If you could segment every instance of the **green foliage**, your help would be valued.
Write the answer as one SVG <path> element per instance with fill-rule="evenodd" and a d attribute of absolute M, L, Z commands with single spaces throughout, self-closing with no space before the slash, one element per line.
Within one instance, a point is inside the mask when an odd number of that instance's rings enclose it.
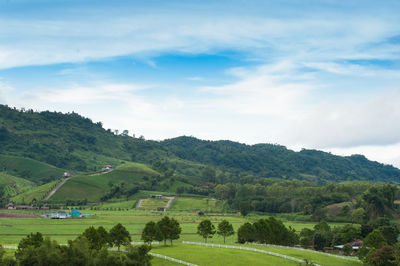
<path fill-rule="evenodd" d="M 224 220 L 223 220 L 218 224 L 217 233 L 218 234 L 224 237 L 224 244 L 226 241 L 226 237 L 230 236 L 234 234 L 234 230 L 232 224 L 228 222 L 230 221 Z"/>
<path fill-rule="evenodd" d="M 124 226 L 120 223 L 119 223 L 116 225 L 110 230 L 109 235 L 110 243 L 118 247 L 118 251 L 120 250 L 120 246 L 123 245 L 129 245 L 131 240 L 130 234 L 129 233 Z"/>
<path fill-rule="evenodd" d="M 352 254 L 350 253 L 354 250 L 353 249 L 351 245 L 347 243 L 347 244 L 344 245 L 342 250 L 344 254 L 344 255 L 348 256 Z"/>
<path fill-rule="evenodd" d="M 197 234 L 198 234 L 203 237 L 205 242 L 207 242 L 207 238 L 212 238 L 213 236 L 216 232 L 215 227 L 211 222 L 211 221 L 207 219 L 200 222 L 197 228 Z"/>
<path fill-rule="evenodd" d="M 369 265 L 374 266 L 396 266 L 396 260 L 394 251 L 393 247 L 385 245 L 378 249 L 372 249 L 369 253 L 367 257 L 367 261 Z"/>
<path fill-rule="evenodd" d="M 153 221 L 148 221 L 150 222 L 146 223 L 145 227 L 142 232 L 141 238 L 144 242 L 149 244 L 150 245 L 154 240 L 162 241 L 163 239 L 160 229 L 157 224 Z"/>
<path fill-rule="evenodd" d="M 110 130 L 105 130 L 100 122 L 94 123 L 89 119 L 74 113 L 63 114 L 58 112 L 35 112 L 31 110 L 23 111 L 0 105 L 0 118 L 2 122 L 0 129 L 0 141 L 2 145 L 2 154 L 10 154 L 34 159 L 60 168 L 86 172 L 99 170 L 105 164 L 118 164 L 122 161 L 136 161 L 151 164 L 161 169 L 164 177 L 190 178 L 192 183 L 217 182 L 224 183 L 228 180 L 237 183 L 242 182 L 251 184 L 258 178 L 271 177 L 307 180 L 317 182 L 356 180 L 390 181 L 397 182 L 400 175 L 400 170 L 390 166 L 368 161 L 364 156 L 358 155 L 342 157 L 315 150 L 304 150 L 296 152 L 287 149 L 283 146 L 268 144 L 247 145 L 228 141 L 204 141 L 191 137 L 180 137 L 159 142 L 129 137 L 125 129 L 121 135 L 115 134 Z M 202 193 L 200 189 L 196 192 Z"/>
<path fill-rule="evenodd" d="M 161 235 L 162 240 L 164 241 L 164 245 L 166 245 L 166 241 L 170 239 L 171 246 L 173 240 L 179 239 L 182 230 L 181 228 L 178 221 L 173 218 L 168 218 L 170 217 L 166 216 L 161 219 L 161 220 L 157 222 L 158 228 L 160 229 Z"/>
<path fill-rule="evenodd" d="M 145 245 L 132 247 L 129 243 L 124 253 L 116 254 L 107 250 L 104 245 L 101 249 L 97 245 L 93 246 L 93 241 L 88 240 L 87 236 L 92 237 L 96 229 L 92 228 L 88 228 L 83 234 L 74 240 L 69 240 L 67 245 L 60 245 L 55 241 L 49 238 L 43 239 L 39 234 L 32 234 L 26 238 L 22 239 L 15 255 L 16 260 L 9 258 L 6 260 L 2 259 L 2 249 L 0 249 L 0 259 L 3 265 L 19 265 L 27 266 L 36 265 L 40 266 L 51 265 L 69 266 L 74 265 L 115 265 L 119 266 L 132 265 L 150 265 L 151 256 L 148 253 L 152 247 Z M 105 229 L 98 228 L 99 234 Z"/>
<path fill-rule="evenodd" d="M 105 230 L 105 228 L 101 226 L 96 229 L 92 226 L 91 226 L 84 231 L 81 236 L 86 238 L 88 241 L 90 246 L 89 247 L 90 249 L 94 249 L 99 250 L 105 247 L 106 247 L 107 244 L 111 244 L 111 241 L 109 233 Z"/>
<path fill-rule="evenodd" d="M 387 244 L 386 241 L 386 240 L 381 232 L 381 231 L 375 229 L 375 230 L 370 233 L 364 240 L 363 245 L 364 245 L 368 247 L 378 249 L 382 247 L 383 245 Z"/>

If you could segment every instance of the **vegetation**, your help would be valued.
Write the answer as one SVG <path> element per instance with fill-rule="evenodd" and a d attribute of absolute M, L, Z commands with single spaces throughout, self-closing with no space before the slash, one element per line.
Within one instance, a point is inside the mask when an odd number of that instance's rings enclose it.
<path fill-rule="evenodd" d="M 207 238 L 212 238 L 213 236 L 216 232 L 215 227 L 211 222 L 211 221 L 207 219 L 200 222 L 197 228 L 197 234 L 198 234 L 203 237 L 204 240 L 207 244 Z"/>
<path fill-rule="evenodd" d="M 99 242 L 106 243 L 109 238 L 94 240 L 93 235 L 95 230 L 88 228 L 83 234 L 74 240 L 69 240 L 67 245 L 59 245 L 56 241 L 49 238 L 44 239 L 41 233 L 31 234 L 21 240 L 15 253 L 15 260 L 11 257 L 4 258 L 4 253 L 2 247 L 0 250 L 0 261 L 2 265 L 21 265 L 19 266 L 42 265 L 107 265 L 150 265 L 151 256 L 148 254 L 150 247 L 146 245 L 136 247 L 132 247 L 130 243 L 126 243 L 126 252 L 119 254 L 115 254 L 115 252 L 110 252 L 105 245 L 98 246 Z M 103 236 L 108 237 L 108 232 Z"/>

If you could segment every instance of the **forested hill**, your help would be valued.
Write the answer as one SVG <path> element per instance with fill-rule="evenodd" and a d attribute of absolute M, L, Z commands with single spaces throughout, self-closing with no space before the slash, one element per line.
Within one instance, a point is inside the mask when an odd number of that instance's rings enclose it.
<path fill-rule="evenodd" d="M 259 177 L 272 177 L 290 179 L 304 179 L 322 182 L 334 182 L 346 180 L 361 180 L 400 182 L 400 169 L 367 160 L 364 156 L 358 155 L 343 157 L 315 150 L 303 150 L 297 153 L 282 146 L 269 144 L 246 145 L 230 141 L 205 141 L 190 137 L 180 137 L 159 142 L 130 137 L 126 133 L 117 135 L 110 130 L 103 129 L 101 122 L 96 123 L 75 113 L 64 114 L 56 112 L 35 112 L 31 110 L 23 111 L 0 105 L 0 153 L 30 158 L 50 164 L 60 168 L 81 171 L 92 171 L 97 170 L 105 164 L 117 164 L 123 161 L 137 161 L 158 167 L 162 166 L 172 169 L 178 174 L 196 182 L 210 181 L 210 175 L 203 172 L 207 169 L 211 176 L 225 175 L 225 182 L 230 181 L 239 182 L 241 178 L 250 176 Z"/>

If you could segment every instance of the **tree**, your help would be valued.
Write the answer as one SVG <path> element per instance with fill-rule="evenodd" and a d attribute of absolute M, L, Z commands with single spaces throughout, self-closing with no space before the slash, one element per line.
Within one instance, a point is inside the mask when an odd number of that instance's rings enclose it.
<path fill-rule="evenodd" d="M 205 242 L 207 242 L 207 238 L 212 238 L 212 236 L 216 233 L 214 225 L 212 224 L 210 220 L 207 219 L 200 222 L 197 228 L 197 234 L 198 234 L 204 238 Z"/>
<path fill-rule="evenodd" d="M 371 250 L 367 257 L 367 261 L 369 265 L 376 266 L 396 266 L 396 260 L 394 251 L 393 247 L 385 245 L 380 248 L 376 250 Z"/>
<path fill-rule="evenodd" d="M 90 247 L 90 249 L 93 249 L 100 250 L 110 242 L 110 238 L 108 233 L 105 229 L 104 227 L 100 226 L 97 230 L 92 226 L 88 228 L 81 234 L 89 241 Z"/>
<path fill-rule="evenodd" d="M 233 227 L 231 223 L 230 223 L 226 220 L 222 220 L 218 225 L 217 234 L 223 236 L 224 240 L 224 245 L 226 241 L 226 237 L 233 235 L 234 233 Z"/>
<path fill-rule="evenodd" d="M 321 232 L 316 232 L 314 236 L 314 248 L 317 250 L 323 250 L 329 243 L 329 241 L 326 235 L 327 234 L 325 234 Z"/>
<path fill-rule="evenodd" d="M 344 255 L 349 256 L 353 250 L 352 246 L 351 245 L 347 243 L 347 244 L 344 245 L 342 250 L 343 250 Z"/>
<path fill-rule="evenodd" d="M 386 244 L 386 241 L 383 235 L 379 230 L 375 229 L 364 239 L 363 245 L 368 246 L 366 247 L 378 249 L 382 247 L 382 246 Z"/>
<path fill-rule="evenodd" d="M 303 236 L 305 237 L 301 237 L 300 240 L 300 244 L 302 247 L 307 249 L 311 244 L 311 239 L 307 236 Z"/>
<path fill-rule="evenodd" d="M 110 231 L 109 233 L 110 237 L 110 242 L 118 247 L 118 251 L 120 251 L 120 246 L 123 245 L 129 245 L 131 240 L 131 238 L 128 231 L 126 229 L 121 223 L 119 223 L 113 227 Z"/>
<path fill-rule="evenodd" d="M 149 244 L 151 247 L 151 243 L 155 240 L 157 240 L 159 241 L 163 240 L 161 233 L 161 232 L 158 226 L 154 221 L 149 221 L 145 226 L 145 227 L 142 232 L 141 238 L 144 242 Z"/>
<path fill-rule="evenodd" d="M 251 205 L 250 203 L 246 201 L 242 201 L 241 203 L 240 201 L 239 208 L 240 212 L 242 215 L 243 216 L 247 216 L 247 215 L 251 210 Z"/>
<path fill-rule="evenodd" d="M 354 222 L 360 224 L 362 224 L 364 219 L 365 214 L 365 210 L 363 208 L 359 208 L 355 210 L 354 210 L 351 215 L 353 223 Z"/>
<path fill-rule="evenodd" d="M 170 219 L 167 215 L 157 222 L 157 224 L 161 232 L 161 236 L 160 239 L 164 240 L 164 245 L 166 245 L 166 241 L 169 239 L 171 242 L 171 246 L 172 244 L 172 240 L 179 239 L 181 231 L 181 228 L 178 221 L 173 218 Z"/>
<path fill-rule="evenodd" d="M 246 223 L 239 227 L 237 234 L 238 234 L 238 242 L 244 244 L 242 243 L 250 242 L 254 242 L 255 240 L 255 229 L 253 225 L 248 222 L 246 222 Z"/>

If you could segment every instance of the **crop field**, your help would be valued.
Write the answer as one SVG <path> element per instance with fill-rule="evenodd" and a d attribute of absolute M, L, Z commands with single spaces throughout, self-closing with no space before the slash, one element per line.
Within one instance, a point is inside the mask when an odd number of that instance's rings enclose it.
<path fill-rule="evenodd" d="M 33 199 L 39 200 L 38 201 L 42 199 L 50 193 L 50 192 L 60 181 L 56 180 L 45 184 L 40 186 L 34 187 L 31 189 L 23 193 L 21 193 L 12 198 L 11 197 L 11 201 L 16 203 L 19 204 L 25 203 L 26 204 L 30 204 Z"/>
<path fill-rule="evenodd" d="M 143 208 L 147 210 L 156 210 L 158 206 L 159 207 L 163 207 L 166 206 L 169 200 L 170 199 L 164 198 L 157 199 L 155 198 L 146 198 L 148 199 L 143 199 L 141 203 L 140 207 Z"/>
<path fill-rule="evenodd" d="M 196 198 L 182 197 L 178 197 L 172 202 L 171 206 L 171 210 L 200 210 L 210 212 L 219 212 L 223 210 L 223 202 L 218 200 L 207 198 Z"/>
<path fill-rule="evenodd" d="M 134 210 L 136 211 L 117 211 L 95 210 L 86 209 L 80 211 L 83 213 L 95 215 L 94 216 L 81 219 L 74 219 L 56 220 L 41 218 L 0 219 L 0 243 L 5 244 L 13 244 L 18 243 L 20 239 L 32 232 L 40 232 L 45 235 L 55 239 L 61 243 L 66 243 L 68 239 L 73 239 L 85 230 L 88 226 L 103 226 L 107 229 L 109 229 L 118 223 L 122 223 L 131 234 L 134 241 L 140 240 L 140 234 L 145 224 L 149 221 L 159 221 L 165 214 L 178 220 L 182 228 L 181 240 L 203 242 L 202 238 L 196 234 L 198 223 L 204 219 L 210 219 L 215 226 L 220 222 L 225 219 L 232 223 L 235 231 L 244 223 L 248 221 L 252 222 L 264 216 L 256 216 L 242 217 L 238 215 L 223 215 L 201 216 L 187 212 L 177 212 L 171 211 L 163 212 Z M 311 229 L 316 223 L 284 222 L 285 226 L 290 226 L 298 230 L 306 227 Z M 223 243 L 223 237 L 215 236 L 207 241 L 210 243 Z M 233 237 L 227 238 L 227 243 L 232 244 L 237 240 Z M 39 214 L 44 212 L 24 211 L 19 211 L 19 213 L 35 213 Z M 15 213 L 15 211 L 9 210 L 3 210 L 2 213 Z M 332 227 L 339 224 L 331 224 Z"/>
<path fill-rule="evenodd" d="M 32 179 L 39 180 L 48 179 L 53 180 L 62 176 L 65 170 L 61 169 L 45 163 L 30 159 L 15 156 L 7 155 L 0 155 L 0 169 L 2 170 L 5 168 L 8 173 L 26 178 L 27 179 Z"/>
<path fill-rule="evenodd" d="M 86 199 L 90 202 L 98 202 L 103 195 L 110 189 L 110 185 L 117 184 L 124 182 L 128 184 L 143 181 L 143 177 L 159 175 L 157 172 L 142 164 L 136 163 L 126 163 L 117 168 L 116 170 L 109 172 L 90 175 L 82 175 L 74 176 L 59 189 L 50 200 L 54 202 L 65 201 L 66 198 L 76 200 L 82 200 Z"/>

